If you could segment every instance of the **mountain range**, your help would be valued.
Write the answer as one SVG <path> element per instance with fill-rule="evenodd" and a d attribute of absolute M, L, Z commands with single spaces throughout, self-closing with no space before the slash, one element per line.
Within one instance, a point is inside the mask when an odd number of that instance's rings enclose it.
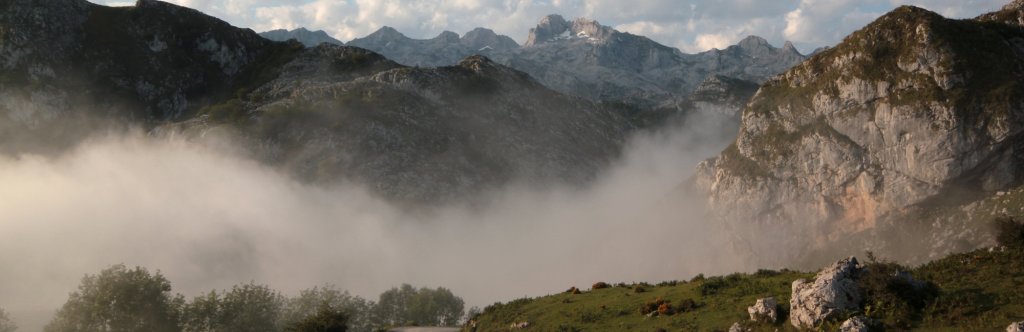
<path fill-rule="evenodd" d="M 406 67 L 365 49 L 331 44 L 308 48 L 297 42 L 274 42 L 194 10 L 158 1 L 141 0 L 131 7 L 105 7 L 80 0 L 36 1 L 18 0 L 1 3 L 0 25 L 5 33 L 0 36 L 0 131 L 6 153 L 23 153 L 70 146 L 93 133 L 120 126 L 141 126 L 154 133 L 181 132 L 196 138 L 212 132 L 231 132 L 256 158 L 308 181 L 320 183 L 351 181 L 365 184 L 377 193 L 398 201 L 425 202 L 468 196 L 513 180 L 540 186 L 558 183 L 584 183 L 619 153 L 624 138 L 637 127 L 619 109 L 551 91 L 526 74 L 477 56 L 468 57 L 453 66 L 425 68 Z"/>
<path fill-rule="evenodd" d="M 384 27 L 366 37 L 354 39 L 346 44 L 371 50 L 404 65 L 430 67 L 451 65 L 470 55 L 484 55 L 501 64 L 525 72 L 552 89 L 598 102 L 624 103 L 644 108 L 689 109 L 687 99 L 705 79 L 717 75 L 758 83 L 806 59 L 789 42 L 782 48 L 774 47 L 761 37 L 751 36 L 723 50 L 712 50 L 696 54 L 687 54 L 644 37 L 618 31 L 593 20 L 582 17 L 568 22 L 562 16 L 553 14 L 541 18 L 536 27 L 531 29 L 528 40 L 521 47 L 512 39 L 485 28 L 477 28 L 461 36 L 448 30 L 431 39 L 412 39 L 389 27 Z M 316 43 L 297 36 L 289 36 L 267 31 L 263 36 L 275 40 L 294 38 L 304 43 Z"/>
<path fill-rule="evenodd" d="M 482 28 L 460 37 L 451 32 L 427 41 L 411 40 L 387 28 L 343 46 L 324 42 L 310 48 L 297 41 L 276 42 L 191 9 L 153 0 L 140 0 L 132 7 L 106 7 L 79 0 L 11 0 L 0 5 L 0 153 L 57 152 L 100 130 L 135 125 L 155 134 L 174 132 L 196 137 L 228 131 L 256 158 L 309 183 L 358 182 L 393 200 L 424 203 L 471 197 L 516 181 L 539 187 L 562 183 L 585 184 L 620 154 L 625 140 L 634 132 L 664 125 L 669 118 L 697 110 L 737 117 L 737 127 L 716 128 L 727 133 L 739 128 L 735 142 L 716 157 L 699 164 L 692 185 L 706 195 L 714 218 L 732 229 L 737 243 L 771 262 L 811 256 L 824 246 L 874 247 L 897 253 L 904 247 L 929 247 L 932 253 L 906 252 L 904 260 L 923 260 L 942 253 L 974 248 L 991 241 L 981 224 L 961 215 L 1021 214 L 987 201 L 1021 186 L 1021 145 L 1024 99 L 1024 4 L 1018 0 L 996 12 L 967 20 L 953 20 L 917 7 L 900 7 L 844 39 L 842 43 L 805 58 L 789 45 L 776 49 L 758 37 L 748 37 L 735 46 L 692 55 L 583 19 L 568 21 L 554 14 L 541 19 L 524 46 Z M 390 59 L 395 58 L 456 62 L 444 66 L 408 66 Z M 785 248 L 756 240 L 765 236 L 787 239 Z M 913 240 L 891 237 L 902 232 L 918 235 Z"/>

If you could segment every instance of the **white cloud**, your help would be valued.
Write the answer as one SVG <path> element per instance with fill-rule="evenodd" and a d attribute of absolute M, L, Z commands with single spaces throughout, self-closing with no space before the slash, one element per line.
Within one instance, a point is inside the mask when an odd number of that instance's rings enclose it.
<path fill-rule="evenodd" d="M 198 9 L 236 25 L 260 31 L 282 28 L 304 27 L 324 30 L 341 40 L 346 41 L 369 34 L 383 26 L 391 26 L 413 38 L 431 38 L 446 30 L 463 33 L 477 27 L 487 27 L 523 43 L 529 30 L 544 15 L 558 13 L 568 18 L 589 17 L 621 30 L 649 37 L 663 44 L 693 52 L 734 44 L 748 35 L 759 35 L 777 46 L 789 39 L 803 50 L 834 44 L 846 35 L 899 5 L 909 4 L 924 7 L 950 17 L 970 17 L 999 8 L 1010 0 L 785 0 L 771 1 L 749 0 L 655 0 L 633 1 L 607 0 L 308 0 L 296 1 L 274 0 L 168 0 L 174 3 Z M 125 0 L 92 0 L 102 4 L 125 4 Z"/>

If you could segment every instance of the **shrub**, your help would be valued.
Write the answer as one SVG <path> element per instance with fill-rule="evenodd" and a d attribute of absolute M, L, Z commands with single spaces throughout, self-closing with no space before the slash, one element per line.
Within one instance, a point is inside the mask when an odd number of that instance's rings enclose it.
<path fill-rule="evenodd" d="M 646 290 L 643 286 L 639 285 L 635 285 L 633 289 L 635 293 L 641 293 L 646 292 Z"/>
<path fill-rule="evenodd" d="M 570 294 L 579 294 L 582 292 L 576 287 L 574 286 L 569 289 L 565 291 L 565 293 Z"/>
<path fill-rule="evenodd" d="M 939 290 L 933 284 L 912 279 L 907 268 L 895 263 L 879 261 L 865 265 L 857 281 L 864 297 L 865 312 L 869 318 L 876 319 L 887 325 L 900 329 L 910 328 L 911 321 L 920 315 L 923 308 L 937 296 Z"/>
<path fill-rule="evenodd" d="M 700 286 L 698 287 L 702 296 L 706 296 L 711 295 L 717 293 L 721 289 L 727 287 L 727 282 L 726 278 L 720 277 L 713 277 L 704 279 Z"/>
<path fill-rule="evenodd" d="M 646 315 L 656 311 L 660 313 L 662 306 L 671 303 L 659 297 L 647 302 L 641 306 L 640 311 L 641 314 Z"/>
<path fill-rule="evenodd" d="M 676 312 L 675 311 L 671 304 L 667 302 L 665 302 L 658 306 L 657 310 L 659 314 L 660 315 L 672 315 Z"/>
<path fill-rule="evenodd" d="M 692 311 L 698 308 L 699 307 L 698 305 L 694 300 L 690 299 L 685 299 L 681 301 L 680 302 L 675 308 L 678 312 L 687 312 Z"/>
<path fill-rule="evenodd" d="M 1011 248 L 1020 249 L 1024 248 L 1024 223 L 1016 221 L 1014 218 L 1006 216 L 996 218 L 994 222 L 996 231 L 996 239 L 999 245 Z"/>
<path fill-rule="evenodd" d="M 348 329 L 348 315 L 339 309 L 332 308 L 326 305 L 320 307 L 315 314 L 309 316 L 286 329 L 287 332 L 346 332 Z"/>
<path fill-rule="evenodd" d="M 594 290 L 600 289 L 609 288 L 612 286 L 607 283 L 603 282 L 597 282 L 592 285 L 591 289 Z"/>

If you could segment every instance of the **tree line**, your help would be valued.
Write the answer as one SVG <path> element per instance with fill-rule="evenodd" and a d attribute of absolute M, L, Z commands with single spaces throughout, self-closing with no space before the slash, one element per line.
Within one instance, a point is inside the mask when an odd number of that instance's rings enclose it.
<path fill-rule="evenodd" d="M 329 285 L 303 290 L 297 296 L 287 297 L 267 286 L 251 282 L 234 286 L 230 289 L 205 293 L 188 300 L 183 295 L 172 293 L 171 283 L 159 272 L 151 273 L 143 267 L 129 268 L 123 265 L 115 265 L 95 275 L 87 275 L 45 328 L 44 332 L 129 332 L 142 331 L 167 332 L 367 332 L 384 330 L 388 327 L 408 325 L 429 326 L 456 326 L 463 317 L 464 301 L 446 288 L 416 288 L 407 284 L 383 292 L 376 303 Z M 0 308 L 0 332 L 12 332 L 17 328 Z"/>

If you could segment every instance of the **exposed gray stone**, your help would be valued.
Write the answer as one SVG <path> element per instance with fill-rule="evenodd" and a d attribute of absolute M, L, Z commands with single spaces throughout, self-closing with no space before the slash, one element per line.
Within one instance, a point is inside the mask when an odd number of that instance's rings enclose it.
<path fill-rule="evenodd" d="M 1019 321 L 1021 322 L 1015 322 L 1011 324 L 1007 327 L 1006 332 L 1024 332 L 1024 321 Z"/>
<path fill-rule="evenodd" d="M 870 332 L 871 320 L 863 316 L 855 316 L 844 321 L 841 325 L 839 331 L 842 332 Z"/>
<path fill-rule="evenodd" d="M 774 297 L 759 298 L 754 305 L 747 308 L 750 320 L 759 322 L 772 323 L 776 322 L 778 319 L 778 303 Z"/>
<path fill-rule="evenodd" d="M 843 314 L 857 310 L 862 300 L 860 292 L 855 279 L 859 271 L 856 258 L 851 257 L 839 261 L 827 267 L 817 274 L 813 281 L 802 279 L 795 280 L 792 284 L 792 294 L 790 302 L 790 315 L 791 324 L 798 328 L 813 328 L 828 320 L 833 319 Z"/>

